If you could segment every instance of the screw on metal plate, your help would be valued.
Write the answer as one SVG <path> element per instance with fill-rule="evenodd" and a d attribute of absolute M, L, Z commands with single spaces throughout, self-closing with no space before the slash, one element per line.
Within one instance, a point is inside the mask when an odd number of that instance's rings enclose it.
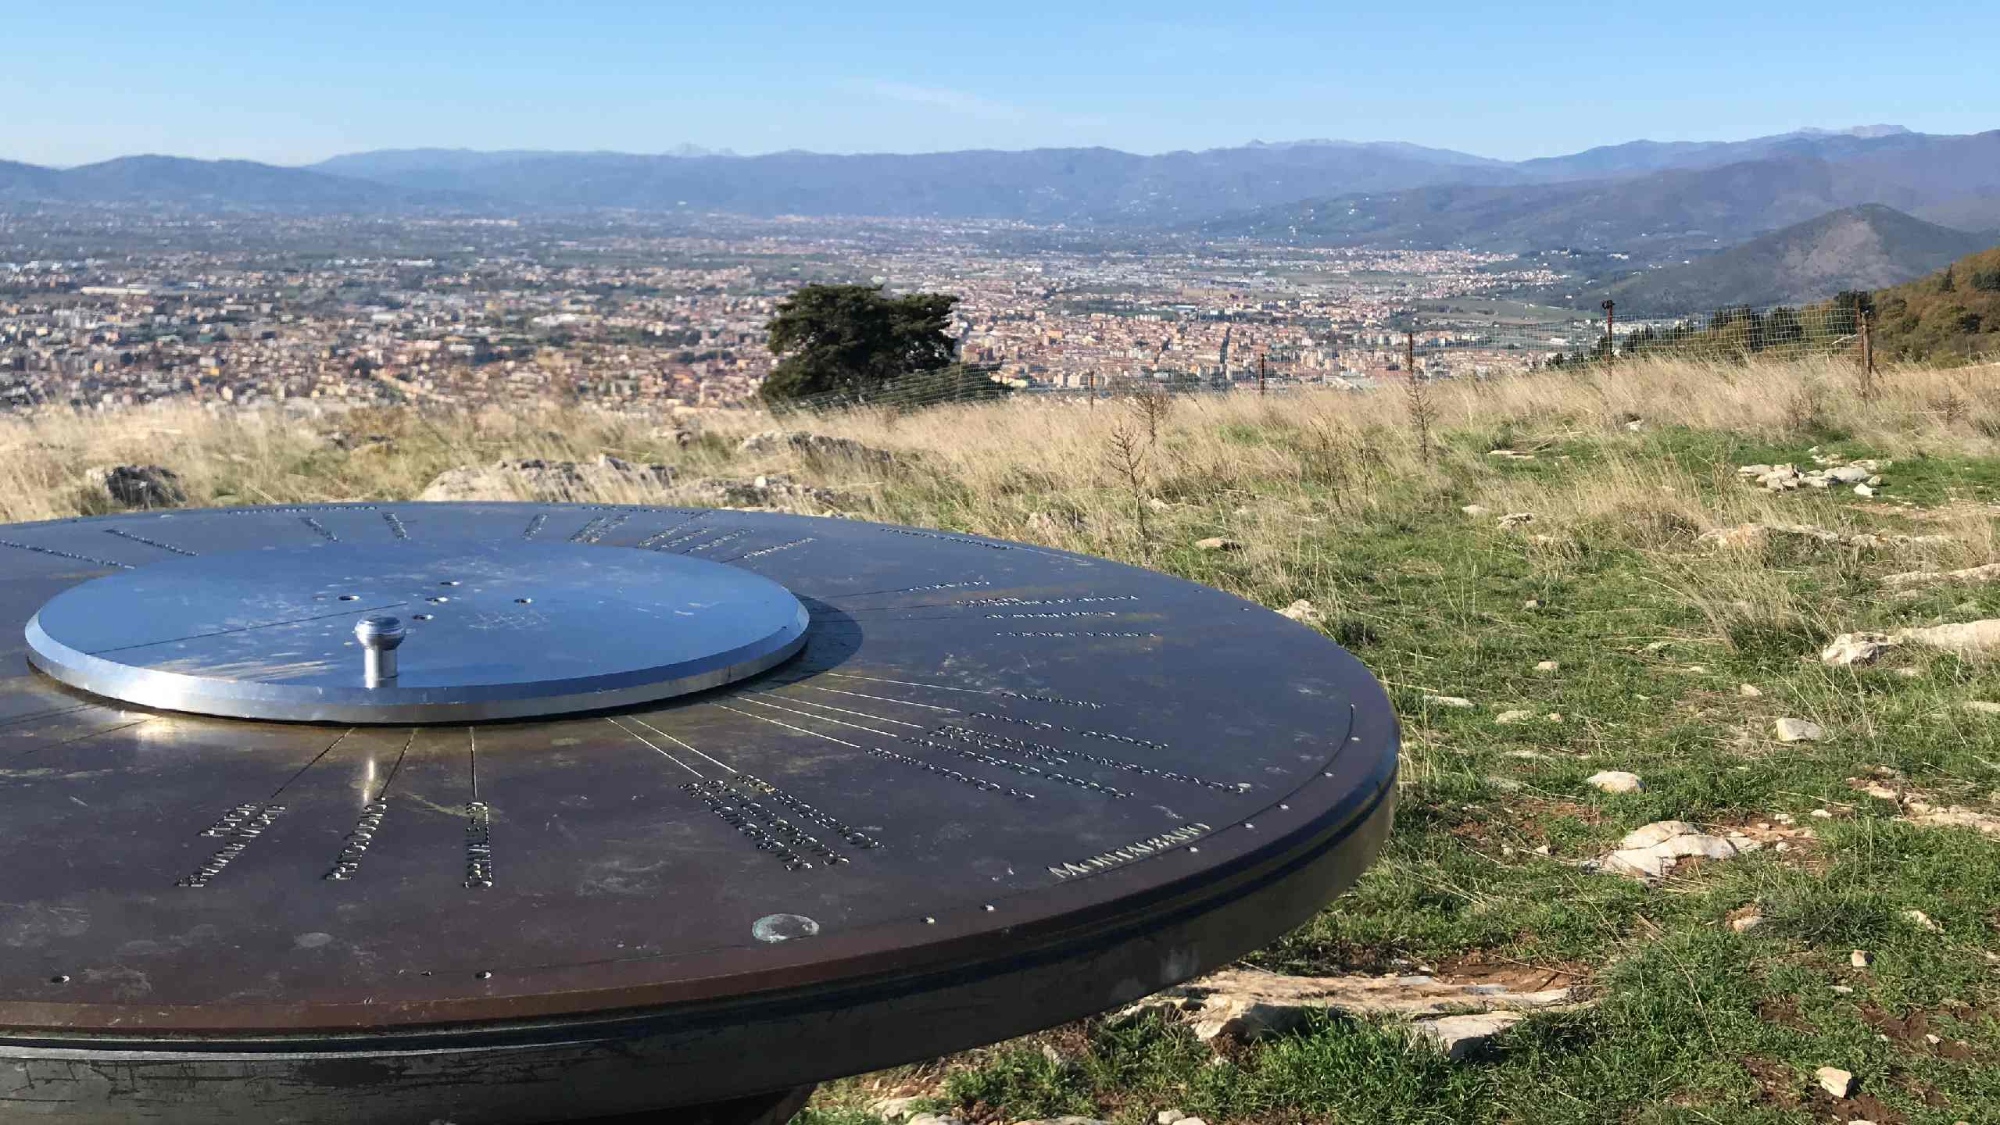
<path fill-rule="evenodd" d="M 355 627 L 355 636 L 364 648 L 365 680 L 367 687 L 380 687 L 395 681 L 398 675 L 396 650 L 404 642 L 406 631 L 400 620 L 392 616 L 372 616 L 360 620 Z"/>

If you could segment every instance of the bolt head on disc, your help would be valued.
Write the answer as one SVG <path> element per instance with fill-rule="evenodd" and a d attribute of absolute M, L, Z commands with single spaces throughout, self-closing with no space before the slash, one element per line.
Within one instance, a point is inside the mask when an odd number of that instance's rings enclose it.
<path fill-rule="evenodd" d="M 143 706 L 229 717 L 349 723 L 455 722 L 540 716 L 648 702 L 731 683 L 779 664 L 801 648 L 810 616 L 782 585 L 734 566 L 657 552 L 570 544 L 464 542 L 328 545 L 233 552 L 165 562 L 84 583 L 48 600 L 26 627 L 31 662 L 48 674 L 76 688 Z M 369 686 L 364 651 L 383 617 L 400 619 L 396 678 Z"/>

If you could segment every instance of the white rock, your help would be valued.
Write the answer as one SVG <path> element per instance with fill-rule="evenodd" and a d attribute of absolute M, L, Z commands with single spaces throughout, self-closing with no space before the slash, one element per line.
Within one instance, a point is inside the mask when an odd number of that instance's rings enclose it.
<path fill-rule="evenodd" d="M 954 1114 L 948 1115 L 940 1115 L 929 1113 L 921 1113 L 909 1119 L 908 1125 L 964 1125 L 963 1120 Z"/>
<path fill-rule="evenodd" d="M 1700 830 L 1688 822 L 1677 820 L 1669 820 L 1648 824 L 1627 834 L 1620 842 L 1619 846 L 1626 849 L 1649 848 L 1678 836 L 1697 834 Z"/>
<path fill-rule="evenodd" d="M 1491 514 L 1491 509 L 1479 504 L 1470 504 L 1462 507 L 1461 512 L 1467 516 L 1476 518 Z"/>
<path fill-rule="evenodd" d="M 1855 485 L 1853 490 L 1854 494 L 1860 497 L 1867 498 L 1875 496 L 1875 490 L 1865 483 Z"/>
<path fill-rule="evenodd" d="M 1553 673 L 1559 670 L 1560 666 L 1559 662 L 1552 660 L 1546 660 L 1538 663 L 1535 667 L 1535 671 L 1539 673 L 1548 674 Z"/>
<path fill-rule="evenodd" d="M 1155 1117 L 1156 1125 L 1174 1125 L 1186 1119 L 1188 1115 L 1176 1109 L 1166 1109 L 1158 1112 Z"/>
<path fill-rule="evenodd" d="M 1211 537 L 1196 541 L 1194 545 L 1197 549 L 1206 551 L 1229 552 L 1239 551 L 1243 549 L 1243 544 L 1239 541 L 1224 537 Z"/>
<path fill-rule="evenodd" d="M 1769 474 L 1772 470 L 1772 466 L 1763 464 L 1754 464 L 1740 467 L 1737 471 L 1740 475 L 1760 478 Z"/>
<path fill-rule="evenodd" d="M 1465 697 L 1426 695 L 1423 700 L 1427 705 L 1461 709 L 1473 708 L 1475 704 Z"/>
<path fill-rule="evenodd" d="M 1284 609 L 1279 611 L 1280 615 L 1295 621 L 1308 624 L 1318 621 L 1320 616 L 1317 610 L 1309 600 L 1301 599 L 1296 601 Z"/>
<path fill-rule="evenodd" d="M 1969 660 L 1991 656 L 2000 649 L 2000 619 L 1985 619 L 1976 621 L 1900 630 L 1894 635 L 1897 640 L 1914 642 L 1954 653 Z"/>
<path fill-rule="evenodd" d="M 1750 913 L 1730 920 L 1729 926 L 1732 931 L 1740 934 L 1748 932 L 1760 926 L 1765 922 L 1765 918 L 1759 913 Z"/>
<path fill-rule="evenodd" d="M 1902 917 L 1920 930 L 1933 933 L 1940 933 L 1944 931 L 1942 927 L 1921 910 L 1910 909 L 1902 912 Z"/>
<path fill-rule="evenodd" d="M 1835 815 L 1830 809 L 1824 808 L 1815 808 L 1808 814 L 1812 817 L 1818 819 L 1832 819 Z"/>
<path fill-rule="evenodd" d="M 1850 464 L 1829 469 L 1823 475 L 1829 480 L 1837 483 L 1846 484 L 1864 483 L 1872 475 L 1866 467 Z"/>
<path fill-rule="evenodd" d="M 1762 697 L 1763 693 L 1759 688 L 1751 684 L 1745 683 L 1739 685 L 1737 690 L 1739 696 L 1746 698 L 1758 698 Z"/>
<path fill-rule="evenodd" d="M 1877 633 L 1856 632 L 1840 634 L 1820 652 L 1821 662 L 1828 666 L 1841 667 L 1873 663 L 1885 651 L 1897 643 L 1888 635 Z"/>
<path fill-rule="evenodd" d="M 1780 718 L 1774 722 L 1774 733 L 1779 742 L 1821 741 L 1826 733 L 1823 727 L 1809 720 L 1793 718 Z"/>
<path fill-rule="evenodd" d="M 1962 708 L 1967 711 L 1979 714 L 1989 715 L 2000 714 L 2000 703 L 1980 700 L 1970 700 L 1963 703 Z"/>
<path fill-rule="evenodd" d="M 1869 951 L 1861 950 L 1853 950 L 1850 954 L 1850 966 L 1856 968 L 1867 968 L 1873 963 L 1873 955 Z"/>
<path fill-rule="evenodd" d="M 1531 512 L 1518 512 L 1504 515 L 1497 521 L 1497 526 L 1502 529 L 1509 529 L 1533 522 L 1536 516 Z"/>
<path fill-rule="evenodd" d="M 1529 721 L 1534 718 L 1534 712 L 1527 710 L 1516 710 L 1502 711 L 1496 718 L 1497 723 L 1505 725 L 1517 724 Z"/>
<path fill-rule="evenodd" d="M 1846 1070 L 1828 1066 L 1822 1066 L 1815 1071 L 1815 1076 L 1821 1088 L 1835 1098 L 1846 1099 L 1854 1088 L 1854 1076 Z"/>
<path fill-rule="evenodd" d="M 1454 1015 L 1414 1022 L 1411 1027 L 1412 1033 L 1421 1040 L 1434 1043 L 1448 1059 L 1462 1060 L 1477 1054 L 1489 1046 L 1499 1035 L 1525 1018 L 1517 1012 L 1493 1012 L 1480 1014 Z"/>
<path fill-rule="evenodd" d="M 1641 792 L 1644 787 L 1642 780 L 1638 775 L 1624 771 L 1601 771 L 1586 779 L 1587 783 L 1603 792 L 1613 794 L 1627 794 Z"/>

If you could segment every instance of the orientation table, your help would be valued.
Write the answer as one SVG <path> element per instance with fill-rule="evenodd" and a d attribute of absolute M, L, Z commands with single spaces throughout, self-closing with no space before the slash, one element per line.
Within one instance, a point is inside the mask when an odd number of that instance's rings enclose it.
<path fill-rule="evenodd" d="M 575 1121 L 783 1122 L 816 1082 L 947 1053 L 1099 1013 L 1226 964 L 1308 920 L 1371 862 L 1390 828 L 1399 734 L 1385 693 L 1358 661 L 1318 632 L 1218 590 L 1097 558 L 970 535 L 788 514 L 629 506 L 383 503 L 150 512 L 0 527 L 0 1113 L 53 1121 L 503 1123 Z"/>

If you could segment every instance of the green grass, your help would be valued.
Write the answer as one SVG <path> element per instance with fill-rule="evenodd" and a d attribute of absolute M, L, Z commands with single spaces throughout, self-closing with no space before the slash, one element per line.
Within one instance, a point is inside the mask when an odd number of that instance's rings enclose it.
<path fill-rule="evenodd" d="M 1653 433 L 1557 438 L 1533 460 L 1442 472 L 1425 481 L 1373 478 L 1366 506 L 1329 484 L 1276 480 L 1222 496 L 1185 488 L 1142 557 L 1150 565 L 1281 606 L 1303 597 L 1391 689 L 1407 739 L 1398 827 L 1385 854 L 1354 890 L 1251 962 L 1288 973 L 1378 972 L 1476 957 L 1561 969 L 1577 976 L 1592 1002 L 1579 1010 L 1530 1018 L 1481 1061 L 1450 1063 L 1391 1026 L 1331 1018 L 1216 1060 L 1184 1027 L 1156 1016 L 1118 1026 L 1098 1020 L 948 1061 L 929 1091 L 973 1120 L 1005 1122 L 1074 1113 L 1138 1123 L 1169 1107 L 1219 1122 L 1805 1122 L 1861 1118 L 1918 1125 L 2000 1120 L 2000 842 L 1963 830 L 1916 827 L 1848 784 L 1879 766 L 1934 800 L 1990 810 L 2000 799 L 2000 721 L 1962 711 L 1964 699 L 2000 699 L 2000 671 L 1910 649 L 1861 670 L 1827 669 L 1810 657 L 1832 631 L 2000 615 L 2000 588 L 1943 588 L 1895 601 L 1878 586 L 1881 573 L 1931 564 L 1895 553 L 1778 540 L 1757 557 L 1717 557 L 1663 514 L 1578 521 L 1545 546 L 1458 512 L 1500 482 L 1558 489 L 1616 459 L 1645 458 L 1692 475 L 1707 507 L 1729 503 L 1737 465 L 1759 460 L 1807 463 L 1814 443 L 1857 458 L 1873 451 L 1822 432 L 1787 441 L 1666 428 Z M 1800 847 L 1686 869 L 1656 888 L 1579 868 L 1633 827 L 1670 817 L 1722 828 L 1772 822 L 1782 813 L 1817 833 Z M 1924 506 L 2000 495 L 2000 462 L 1939 452 L 1897 460 L 1888 492 Z M 1219 533 L 1248 538 L 1242 504 L 1282 506 L 1296 531 L 1277 558 L 1193 551 L 1193 539 Z M 1907 531 L 1907 513 L 1837 492 L 1783 497 L 1801 522 Z M 893 1074 L 829 1085 L 809 1122 L 847 1125 Z M 947 524 L 973 502 L 936 481 L 900 502 L 906 519 Z M 1837 1104 L 1816 1089 L 1811 1072 L 1828 1064 L 1855 1072 L 1864 1100 Z M 1783 714 L 1823 722 L 1828 741 L 1780 746 L 1769 724 Z M 1583 782 L 1602 768 L 1639 772 L 1644 792 L 1607 797 Z M 1447 436 L 1470 455 L 1526 437 L 1487 430 Z M 1237 427 L 1222 439 L 1245 449 L 1293 440 Z M 1496 711 L 1516 707 L 1563 719 L 1499 727 Z M 1726 916 L 1755 903 L 1768 921 L 1734 934 Z M 1468 696 L 1477 709 L 1426 707 L 1428 694 Z M 1025 502 L 1047 511 L 1062 501 L 1054 488 Z M 1943 932 L 1911 925 L 1906 910 L 1923 910 Z M 1854 948 L 1875 954 L 1866 970 L 1848 965 Z"/>

